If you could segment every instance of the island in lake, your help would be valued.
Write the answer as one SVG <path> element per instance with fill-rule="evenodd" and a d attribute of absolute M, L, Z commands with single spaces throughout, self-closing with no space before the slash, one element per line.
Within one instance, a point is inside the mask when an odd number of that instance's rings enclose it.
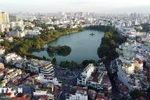
<path fill-rule="evenodd" d="M 70 47 L 65 45 L 61 46 L 60 45 L 58 46 L 49 45 L 47 49 L 47 51 L 49 55 L 49 56 L 53 57 L 55 55 L 64 56 L 68 56 L 70 54 L 71 50 L 71 48 Z"/>

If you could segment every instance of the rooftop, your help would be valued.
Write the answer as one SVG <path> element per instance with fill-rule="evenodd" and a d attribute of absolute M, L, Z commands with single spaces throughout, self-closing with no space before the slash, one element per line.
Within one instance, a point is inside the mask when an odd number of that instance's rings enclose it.
<path fill-rule="evenodd" d="M 92 80 L 94 82 L 98 82 L 98 77 L 99 79 L 100 72 L 97 72 Z"/>

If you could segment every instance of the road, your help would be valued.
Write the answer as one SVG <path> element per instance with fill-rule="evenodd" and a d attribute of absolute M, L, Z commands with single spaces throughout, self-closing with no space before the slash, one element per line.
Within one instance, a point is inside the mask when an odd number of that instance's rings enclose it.
<path fill-rule="evenodd" d="M 76 86 L 77 80 L 77 78 L 82 71 L 82 69 L 76 69 L 71 71 L 69 69 L 62 69 L 57 66 L 57 68 L 55 65 L 54 69 L 55 77 L 56 77 L 60 80 L 62 81 L 62 92 L 58 100 L 66 100 L 67 95 L 71 94 L 70 93 L 70 90 L 72 86 Z M 69 75 L 64 75 L 60 73 L 63 73 L 67 71 L 70 71 L 70 72 L 75 74 L 74 75 L 73 77 L 69 77 Z"/>

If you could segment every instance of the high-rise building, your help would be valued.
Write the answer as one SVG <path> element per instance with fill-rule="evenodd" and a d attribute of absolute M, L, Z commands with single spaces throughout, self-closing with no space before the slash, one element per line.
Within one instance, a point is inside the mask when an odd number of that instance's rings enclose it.
<path fill-rule="evenodd" d="M 79 16 L 84 17 L 85 16 L 85 12 L 79 12 Z"/>
<path fill-rule="evenodd" d="M 9 23 L 9 17 L 8 13 L 4 12 L 2 12 L 2 14 L 3 24 Z"/>
<path fill-rule="evenodd" d="M 1 10 L 0 13 L 0 24 L 3 24 L 3 20 Z"/>
<path fill-rule="evenodd" d="M 5 24 L 9 23 L 9 17 L 8 13 L 4 12 L 1 12 L 0 10 L 0 24 Z"/>
<path fill-rule="evenodd" d="M 18 21 L 18 17 L 14 15 L 9 15 L 10 22 L 17 22 Z"/>

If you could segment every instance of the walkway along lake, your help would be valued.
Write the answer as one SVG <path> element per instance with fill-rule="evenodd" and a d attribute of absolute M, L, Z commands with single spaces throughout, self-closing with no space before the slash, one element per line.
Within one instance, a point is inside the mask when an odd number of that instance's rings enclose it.
<path fill-rule="evenodd" d="M 96 61 L 98 61 L 100 59 L 97 54 L 97 50 L 100 44 L 101 44 L 101 40 L 104 35 L 104 32 L 91 30 L 86 30 L 76 33 L 68 35 L 62 36 L 56 40 L 52 41 L 45 45 L 46 46 L 51 44 L 55 46 L 62 45 L 66 45 L 70 47 L 71 47 L 71 53 L 67 56 L 60 56 L 56 55 L 52 57 L 50 57 L 47 51 L 33 52 L 34 55 L 41 57 L 45 56 L 47 59 L 51 59 L 55 57 L 56 58 L 58 63 L 62 61 L 74 61 L 78 63 L 78 64 L 82 63 L 82 61 L 86 60 L 90 60 L 92 59 Z M 95 35 L 89 35 L 93 33 Z"/>

